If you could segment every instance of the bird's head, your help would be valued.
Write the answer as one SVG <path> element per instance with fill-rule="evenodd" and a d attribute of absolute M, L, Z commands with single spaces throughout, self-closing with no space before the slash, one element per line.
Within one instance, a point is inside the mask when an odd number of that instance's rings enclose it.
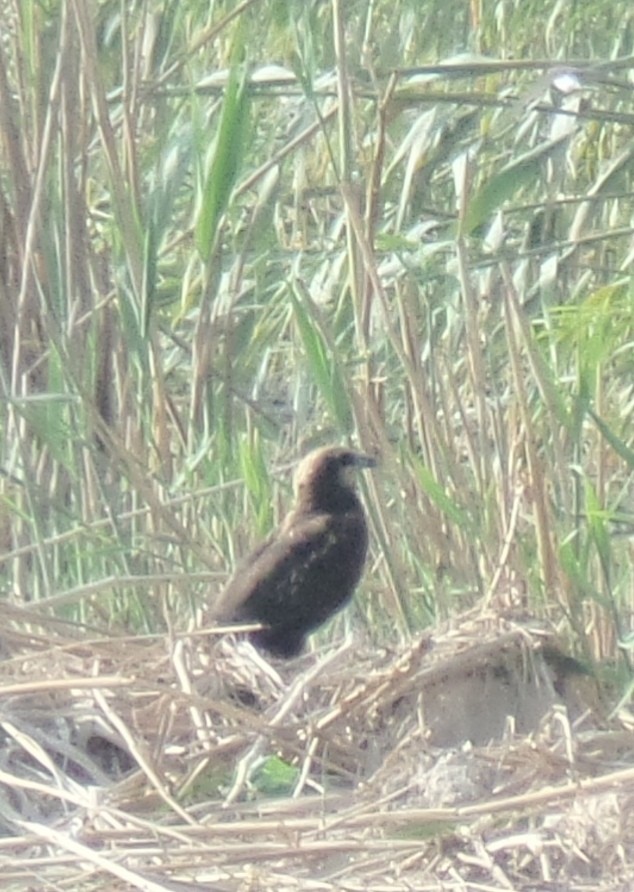
<path fill-rule="evenodd" d="M 350 510 L 357 507 L 358 503 L 355 491 L 356 473 L 359 469 L 375 467 L 378 462 L 375 457 L 343 447 L 328 446 L 312 452 L 303 459 L 297 470 L 294 483 L 297 499 L 302 506 L 311 510 L 333 512 Z"/>

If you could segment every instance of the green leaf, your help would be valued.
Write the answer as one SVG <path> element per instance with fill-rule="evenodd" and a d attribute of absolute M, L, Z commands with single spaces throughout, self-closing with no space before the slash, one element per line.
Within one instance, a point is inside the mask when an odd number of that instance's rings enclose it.
<path fill-rule="evenodd" d="M 246 140 L 249 120 L 249 100 L 246 88 L 246 65 L 237 63 L 232 67 L 225 95 L 219 128 L 214 147 L 209 159 L 204 183 L 202 187 L 195 229 L 196 246 L 203 260 L 208 260 L 212 252 L 220 219 L 226 210 L 236 181 Z"/>
<path fill-rule="evenodd" d="M 601 508 L 596 492 L 590 481 L 586 478 L 584 481 L 585 497 L 585 508 L 586 516 L 591 537 L 594 542 L 600 557 L 605 566 L 608 562 L 610 550 L 610 538 L 607 526 L 607 522 L 609 518 L 608 512 Z"/>
<path fill-rule="evenodd" d="M 239 449 L 240 466 L 243 478 L 257 515 L 258 530 L 261 535 L 268 532 L 272 526 L 273 516 L 271 490 L 269 474 L 260 442 L 260 438 L 256 435 L 248 441 L 241 442 Z"/>
<path fill-rule="evenodd" d="M 259 792 L 272 796 L 279 795 L 283 796 L 289 794 L 297 781 L 299 770 L 296 766 L 292 766 L 276 756 L 271 756 L 266 758 L 254 772 L 251 778 L 251 782 Z"/>
<path fill-rule="evenodd" d="M 420 462 L 416 462 L 416 470 L 419 481 L 425 493 L 443 513 L 450 520 L 464 529 L 469 528 L 470 524 L 466 513 L 449 497 L 444 489 L 434 477 L 429 469 Z"/>
<path fill-rule="evenodd" d="M 344 380 L 336 359 L 323 334 L 319 329 L 316 312 L 308 312 L 312 309 L 309 297 L 290 292 L 290 296 L 295 318 L 303 344 L 307 360 L 318 388 L 334 418 L 343 430 L 349 430 L 352 425 L 351 409 Z"/>
<path fill-rule="evenodd" d="M 483 184 L 469 202 L 461 228 L 463 236 L 470 234 L 489 219 L 498 208 L 526 185 L 533 184 L 538 177 L 542 162 L 558 149 L 564 137 L 560 137 L 542 144 L 509 163 L 490 179 Z"/>
<path fill-rule="evenodd" d="M 627 463 L 630 469 L 634 469 L 634 451 L 628 447 L 622 439 L 590 408 L 588 408 L 588 413 L 592 418 L 600 431 L 604 437 L 621 458 Z"/>
<path fill-rule="evenodd" d="M 69 470 L 73 468 L 70 448 L 71 438 L 68 420 L 68 407 L 74 398 L 63 393 L 48 392 L 39 397 L 22 400 L 18 399 L 14 403 L 19 413 L 26 421 L 30 429 L 51 452 L 54 459 Z"/>

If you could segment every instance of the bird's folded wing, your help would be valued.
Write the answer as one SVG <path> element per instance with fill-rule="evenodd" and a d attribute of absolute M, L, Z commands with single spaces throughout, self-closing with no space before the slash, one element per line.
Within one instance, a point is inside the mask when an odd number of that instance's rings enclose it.
<path fill-rule="evenodd" d="M 212 618 L 223 621 L 239 616 L 241 605 L 262 585 L 283 586 L 285 578 L 290 579 L 293 573 L 303 571 L 312 561 L 323 559 L 336 540 L 337 528 L 341 525 L 343 518 L 324 513 L 299 518 L 290 525 L 281 527 L 285 531 L 276 533 L 266 540 L 239 565 L 212 610 Z"/>

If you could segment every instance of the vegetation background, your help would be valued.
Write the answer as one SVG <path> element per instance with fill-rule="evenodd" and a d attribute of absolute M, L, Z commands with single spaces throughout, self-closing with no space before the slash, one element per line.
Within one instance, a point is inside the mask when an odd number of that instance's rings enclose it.
<path fill-rule="evenodd" d="M 315 637 L 317 646 L 339 641 L 348 626 L 362 646 L 398 648 L 424 627 L 473 607 L 545 619 L 556 627 L 576 656 L 608 677 L 612 704 L 631 695 L 634 351 L 633 231 L 634 167 L 634 8 L 628 0 L 498 0 L 242 0 L 1 0 L 0 29 L 0 593 L 8 617 L 15 607 L 106 640 L 187 630 L 220 589 L 237 557 L 269 530 L 290 503 L 293 464 L 307 449 L 329 442 L 349 442 L 381 454 L 381 469 L 363 484 L 372 530 L 371 563 L 354 605 Z"/>
<path fill-rule="evenodd" d="M 621 659 L 632 619 L 631 508 L 633 374 L 631 57 L 634 13 L 627 2 L 564 3 L 276 2 L 7 2 L 4 6 L 0 68 L 2 129 L 0 199 L 1 575 L 4 597 L 109 629 L 153 630 L 187 623 L 199 602 L 212 599 L 238 554 L 269 529 L 289 501 L 291 463 L 314 444 L 350 441 L 381 452 L 383 466 L 366 493 L 373 529 L 372 565 L 351 622 L 373 640 L 392 644 L 433 621 L 481 601 L 551 617 L 585 657 Z"/>
<path fill-rule="evenodd" d="M 542 619 L 559 631 L 570 651 L 605 678 L 611 706 L 631 696 L 634 364 L 633 215 L 634 183 L 634 6 L 627 0 L 443 0 L 0 0 L 0 590 L 4 614 L 2 650 L 19 655 L 3 662 L 3 709 L 31 703 L 20 684 L 39 686 L 29 734 L 11 712 L 2 712 L 2 808 L 24 832 L 19 873 L 12 840 L 0 840 L 6 888 L 23 889 L 41 838 L 71 859 L 75 889 L 88 862 L 96 871 L 82 888 L 175 888 L 127 871 L 134 864 L 156 865 L 176 851 L 186 873 L 195 857 L 208 858 L 220 888 L 295 888 L 296 867 L 255 886 L 243 868 L 256 856 L 275 859 L 279 822 L 309 844 L 305 876 L 313 877 L 314 858 L 364 851 L 369 874 L 428 858 L 418 836 L 400 840 L 394 802 L 349 826 L 354 838 L 324 837 L 321 810 L 309 827 L 305 800 L 263 822 L 218 807 L 211 843 L 153 770 L 180 732 L 179 766 L 190 765 L 206 725 L 174 727 L 185 694 L 165 682 L 165 640 L 198 624 L 238 558 L 274 525 L 290 503 L 293 463 L 314 445 L 349 442 L 380 454 L 382 467 L 362 484 L 373 532 L 369 568 L 354 604 L 314 638 L 318 649 L 353 631 L 361 678 L 371 678 L 373 663 L 416 639 L 416 632 L 468 610 Z M 109 832 L 91 836 L 93 799 L 43 748 L 53 715 L 85 716 L 93 668 L 117 702 L 93 696 L 159 796 L 153 807 L 126 789 L 104 820 Z M 300 793 L 325 746 L 324 775 L 341 753 L 355 762 L 350 729 L 367 703 L 339 681 L 323 688 L 318 724 L 300 710 L 295 737 L 283 734 L 292 705 L 312 703 L 309 688 L 274 689 L 274 719 L 216 703 L 228 730 L 213 752 L 230 762 L 261 728 L 290 747 L 307 740 L 307 754 L 273 767 L 273 786 L 289 767 Z M 469 861 L 457 830 L 443 869 L 452 878 L 460 864 L 494 888 L 536 888 L 533 876 L 572 876 L 551 812 L 525 849 L 486 800 L 470 812 L 487 816 L 493 856 L 476 837 Z M 83 803 L 87 834 L 58 833 L 45 822 L 21 824 L 31 807 L 25 790 L 34 790 L 38 803 Z M 616 800 L 609 876 L 633 876 L 630 826 L 632 776 L 617 778 L 630 807 Z M 567 759 L 527 747 L 523 789 L 571 766 Z M 505 844 L 522 872 L 529 850 L 535 872 L 525 885 L 500 880 L 498 855 Z M 524 810 L 573 801 L 581 788 L 572 783 L 503 808 Z M 151 767 L 138 737 L 126 734 L 125 706 L 158 738 Z M 595 891 L 608 855 L 578 857 Z M 392 740 L 384 774 L 393 780 L 410 765 Z M 165 802 L 182 820 L 177 836 L 162 828 Z M 602 826 L 589 795 L 581 804 L 591 832 Z M 58 889 L 65 862 L 54 850 L 49 866 Z M 397 835 L 370 843 L 378 820 Z M 16 745 L 28 774 L 10 774 Z M 346 888 L 397 888 L 388 878 Z M 186 707 L 200 719 L 196 685 Z M 239 867 L 220 875 L 230 850 Z M 341 719 L 339 751 L 331 722 Z M 592 789 L 613 791 L 611 776 Z M 159 642 L 155 664 L 146 644 Z"/>

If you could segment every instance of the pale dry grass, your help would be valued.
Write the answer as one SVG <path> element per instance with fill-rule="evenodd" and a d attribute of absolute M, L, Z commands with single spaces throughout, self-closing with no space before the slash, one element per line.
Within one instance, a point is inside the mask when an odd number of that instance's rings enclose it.
<path fill-rule="evenodd" d="M 630 816 L 634 793 L 631 728 L 603 721 L 591 681 L 567 672 L 564 687 L 551 633 L 481 611 L 395 651 L 372 651 L 348 639 L 336 651 L 309 654 L 290 664 L 270 666 L 247 645 L 212 629 L 165 638 L 94 638 L 28 611 L 12 610 L 7 617 L 1 689 L 3 745 L 1 772 L 3 838 L 0 842 L 0 867 L 5 888 L 179 890 L 201 888 L 228 890 L 309 889 L 340 890 L 625 889 L 634 878 L 634 830 Z M 276 756 L 289 771 L 275 777 L 266 773 Z M 469 722 L 464 707 L 485 692 Z M 500 725 L 500 700 L 515 713 Z M 466 741 L 467 733 L 483 736 L 478 745 Z M 484 742 L 488 726 L 495 739 Z M 505 704 L 503 690 L 514 694 Z"/>

